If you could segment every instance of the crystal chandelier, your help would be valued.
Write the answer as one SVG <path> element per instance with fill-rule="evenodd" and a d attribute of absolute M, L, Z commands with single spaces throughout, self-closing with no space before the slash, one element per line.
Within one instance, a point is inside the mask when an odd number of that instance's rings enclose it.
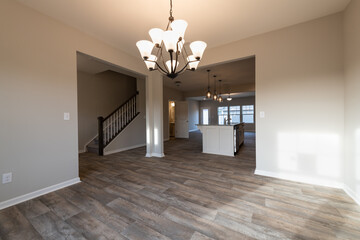
<path fill-rule="evenodd" d="M 192 55 L 189 55 L 184 45 L 185 43 L 184 35 L 188 24 L 185 20 L 174 20 L 172 13 L 172 0 L 170 0 L 170 12 L 169 21 L 165 31 L 158 28 L 152 28 L 149 32 L 152 41 L 144 40 L 138 41 L 136 44 L 147 67 L 150 71 L 157 70 L 172 79 L 176 78 L 180 74 L 187 70 L 195 71 L 202 57 L 204 51 L 207 45 L 204 41 L 195 41 L 190 44 Z M 156 54 L 153 55 L 153 50 Z"/>

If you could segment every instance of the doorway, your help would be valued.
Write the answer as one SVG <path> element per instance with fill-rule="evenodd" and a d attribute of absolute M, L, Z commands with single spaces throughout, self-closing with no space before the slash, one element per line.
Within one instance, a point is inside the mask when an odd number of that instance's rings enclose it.
<path fill-rule="evenodd" d="M 175 138 L 175 101 L 170 101 L 168 102 L 169 112 L 169 136 L 170 140 Z"/>

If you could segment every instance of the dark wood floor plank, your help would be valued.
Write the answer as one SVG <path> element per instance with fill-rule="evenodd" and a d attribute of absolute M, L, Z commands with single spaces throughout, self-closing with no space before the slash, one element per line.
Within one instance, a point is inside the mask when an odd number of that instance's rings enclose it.
<path fill-rule="evenodd" d="M 144 239 L 190 239 L 194 240 L 237 239 L 360 239 L 360 208 L 343 190 L 255 175 L 255 133 L 245 133 L 245 142 L 236 157 L 227 157 L 201 153 L 202 144 L 200 132 L 192 132 L 189 139 L 178 139 L 165 142 L 165 158 L 145 158 L 145 147 L 100 157 L 92 153 L 81 154 L 79 164 L 82 183 L 77 184 L 0 211 L 0 240 L 15 239 Z"/>
<path fill-rule="evenodd" d="M 30 223 L 26 217 L 20 212 L 16 206 L 10 207 L 0 211 L 0 236 L 5 240 L 32 240 L 43 239 L 40 235 L 34 228 Z"/>
<path fill-rule="evenodd" d="M 138 222 L 136 222 L 130 225 L 122 234 L 128 238 L 128 239 L 137 240 L 142 240 L 146 239 L 151 240 L 169 240 L 171 239 L 159 233 L 143 224 Z"/>
<path fill-rule="evenodd" d="M 111 228 L 107 226 L 107 225 L 88 214 L 89 213 L 82 212 L 66 220 L 67 223 L 69 224 L 88 239 L 95 239 L 93 240 L 102 239 L 125 240 L 126 238 Z"/>
<path fill-rule="evenodd" d="M 18 204 L 17 207 L 26 218 L 30 219 L 38 216 L 48 212 L 50 211 L 50 209 L 38 199 L 34 199 Z"/>
<path fill-rule="evenodd" d="M 146 209 L 140 207 L 128 201 L 121 198 L 118 198 L 107 205 L 112 208 L 116 211 L 123 215 L 127 215 L 128 217 L 133 218 L 149 227 L 165 236 L 170 237 L 168 238 L 179 240 L 186 239 L 190 239 L 194 231 L 190 228 L 184 226 L 164 217 Z"/>
<path fill-rule="evenodd" d="M 85 240 L 84 236 L 78 232 L 68 224 L 52 212 L 48 212 L 46 213 L 30 219 L 31 224 L 33 225 L 35 229 L 39 232 L 44 239 L 78 239 Z"/>
<path fill-rule="evenodd" d="M 118 214 L 113 211 L 112 209 L 96 200 L 82 193 L 78 193 L 70 189 L 66 188 L 59 191 L 59 193 L 63 195 L 68 201 L 75 205 L 83 211 L 88 213 L 92 216 L 96 218 L 104 223 L 116 231 L 120 232 L 126 229 L 128 225 L 134 222 L 134 220 Z"/>
<path fill-rule="evenodd" d="M 255 239 L 239 232 L 233 231 L 226 227 L 221 226 L 213 222 L 194 215 L 190 213 L 177 209 L 173 207 L 169 207 L 162 215 L 173 221 L 183 225 L 203 234 L 209 237 L 217 239 Z"/>
<path fill-rule="evenodd" d="M 57 193 L 53 192 L 48 194 L 44 195 L 39 198 L 42 203 L 43 203 L 52 211 L 58 216 L 64 220 L 81 212 L 81 210 L 74 205 L 67 201 Z"/>

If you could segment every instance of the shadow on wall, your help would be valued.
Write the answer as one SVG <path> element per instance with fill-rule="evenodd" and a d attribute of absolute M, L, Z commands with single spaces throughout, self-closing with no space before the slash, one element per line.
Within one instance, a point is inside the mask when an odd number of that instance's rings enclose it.
<path fill-rule="evenodd" d="M 317 133 L 302 132 L 298 133 L 278 133 L 278 169 L 290 173 L 297 173 L 311 177 L 315 176 L 320 178 L 336 180 L 337 181 L 341 179 L 342 175 L 340 140 L 339 136 L 337 134 L 325 133 Z"/>

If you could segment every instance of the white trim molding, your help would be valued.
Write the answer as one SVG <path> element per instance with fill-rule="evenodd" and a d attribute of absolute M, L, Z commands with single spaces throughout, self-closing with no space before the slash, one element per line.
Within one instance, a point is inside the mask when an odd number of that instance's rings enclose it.
<path fill-rule="evenodd" d="M 189 130 L 189 132 L 195 132 L 200 130 L 198 129 L 191 129 L 193 130 Z"/>
<path fill-rule="evenodd" d="M 256 169 L 254 173 L 254 174 L 264 176 L 282 179 L 292 181 L 299 182 L 316 185 L 341 189 L 343 189 L 344 185 L 343 183 L 336 181 L 327 180 L 300 175 L 289 174 L 285 173 L 281 173 L 265 171 Z"/>
<path fill-rule="evenodd" d="M 350 187 L 345 184 L 344 183 L 344 188 L 343 188 L 346 194 L 348 194 L 359 206 L 360 204 L 360 196 L 359 194 L 355 194 L 357 193 L 350 188 Z"/>
<path fill-rule="evenodd" d="M 149 158 L 152 157 L 156 157 L 160 158 L 165 157 L 165 154 L 163 153 L 159 154 L 161 153 L 148 153 L 144 156 Z"/>
<path fill-rule="evenodd" d="M 43 195 L 52 192 L 78 183 L 81 182 L 79 177 L 68 180 L 48 187 L 32 192 L 27 194 L 16 197 L 2 202 L 0 202 L 0 210 L 23 202 Z"/>
<path fill-rule="evenodd" d="M 109 151 L 104 150 L 104 155 L 108 155 L 116 153 L 121 152 L 128 150 L 129 150 L 145 146 L 147 145 L 144 143 L 142 144 L 140 144 L 127 147 L 117 149 Z"/>

